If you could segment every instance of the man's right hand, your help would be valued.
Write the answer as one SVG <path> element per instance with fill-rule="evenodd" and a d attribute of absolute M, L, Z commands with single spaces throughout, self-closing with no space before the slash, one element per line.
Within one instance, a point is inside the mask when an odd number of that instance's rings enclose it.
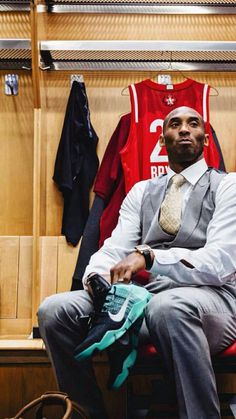
<path fill-rule="evenodd" d="M 128 283 L 131 281 L 132 275 L 140 271 L 145 269 L 146 265 L 144 256 L 141 254 L 137 252 L 133 252 L 125 258 L 119 262 L 110 270 L 111 278 L 111 283 L 120 282 L 121 279 L 124 282 Z"/>

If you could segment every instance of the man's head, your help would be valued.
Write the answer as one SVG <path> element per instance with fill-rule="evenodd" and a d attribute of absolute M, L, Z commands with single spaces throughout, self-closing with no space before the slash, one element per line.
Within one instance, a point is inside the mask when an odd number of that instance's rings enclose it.
<path fill-rule="evenodd" d="M 203 157 L 203 147 L 208 145 L 208 134 L 205 133 L 205 126 L 202 116 L 195 110 L 188 107 L 179 107 L 168 114 L 164 121 L 163 129 L 163 133 L 160 138 L 160 145 L 166 147 L 170 165 L 175 170 L 175 165 L 180 166 L 180 169 L 187 167 L 199 160 Z"/>

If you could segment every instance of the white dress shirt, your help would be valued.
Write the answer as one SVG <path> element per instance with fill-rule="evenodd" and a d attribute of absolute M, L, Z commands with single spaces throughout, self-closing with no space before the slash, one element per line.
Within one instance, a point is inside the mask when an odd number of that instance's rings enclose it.
<path fill-rule="evenodd" d="M 206 285 L 219 286 L 229 281 L 235 284 L 236 260 L 236 173 L 232 172 L 226 175 L 220 183 L 216 192 L 215 201 L 215 211 L 207 229 L 206 243 L 204 247 L 196 250 L 190 250 L 185 248 L 153 249 L 155 257 L 153 265 L 150 271 L 154 276 L 168 276 L 181 285 Z M 109 274 L 110 268 L 133 251 L 135 245 L 139 244 L 141 236 L 141 224 L 140 216 L 142 199 L 145 187 L 149 180 L 136 183 L 122 203 L 118 223 L 111 236 L 104 243 L 103 247 L 91 257 L 89 264 L 85 270 L 84 279 L 91 273 Z M 206 161 L 202 159 L 196 163 L 181 172 L 187 181 L 181 186 L 183 197 L 182 214 L 183 213 L 192 190 L 195 185 L 207 169 Z M 169 180 L 176 173 L 169 168 L 167 174 Z M 193 268 L 186 267 L 180 260 L 188 262 Z"/>

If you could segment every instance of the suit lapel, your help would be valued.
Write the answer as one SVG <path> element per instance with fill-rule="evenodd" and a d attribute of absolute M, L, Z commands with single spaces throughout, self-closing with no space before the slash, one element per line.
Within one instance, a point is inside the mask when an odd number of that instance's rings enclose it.
<path fill-rule="evenodd" d="M 188 201 L 183 215 L 180 229 L 175 238 L 173 242 L 177 241 L 181 241 L 181 243 L 185 242 L 192 234 L 198 223 L 201 213 L 203 203 L 203 199 L 209 187 L 210 180 L 209 176 L 209 172 L 206 172 L 200 179 L 194 188 L 190 196 Z"/>
<path fill-rule="evenodd" d="M 158 216 L 159 209 L 163 200 L 165 194 L 167 181 L 167 176 L 162 176 L 155 181 L 154 187 L 151 188 L 150 195 L 150 199 L 153 212 L 153 215 Z"/>
<path fill-rule="evenodd" d="M 149 195 L 149 202 L 150 206 L 147 205 L 145 210 L 148 215 L 148 219 L 146 221 L 150 226 L 145 237 L 145 242 L 150 243 L 156 240 L 157 232 L 158 231 L 160 235 L 161 230 L 158 224 L 159 210 L 162 202 L 164 198 L 167 184 L 167 176 L 163 176 L 156 179 L 152 184 L 150 188 Z"/>

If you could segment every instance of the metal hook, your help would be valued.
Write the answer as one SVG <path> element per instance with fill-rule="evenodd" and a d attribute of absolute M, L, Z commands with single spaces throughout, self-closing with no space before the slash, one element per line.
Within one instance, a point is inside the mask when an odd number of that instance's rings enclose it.
<path fill-rule="evenodd" d="M 71 75 L 70 79 L 70 83 L 71 87 L 74 81 L 81 83 L 85 82 L 84 81 L 84 79 L 83 75 L 79 75 L 73 74 L 74 75 Z"/>
<path fill-rule="evenodd" d="M 29 71 L 33 70 L 32 69 L 31 67 L 23 66 L 22 65 L 22 69 Z"/>
<path fill-rule="evenodd" d="M 18 84 L 19 76 L 15 74 L 9 74 L 5 75 L 5 94 L 8 95 L 18 95 Z"/>
<path fill-rule="evenodd" d="M 44 66 L 46 67 L 39 66 L 40 70 L 45 71 L 46 70 L 50 70 L 51 68 L 51 66 Z"/>

